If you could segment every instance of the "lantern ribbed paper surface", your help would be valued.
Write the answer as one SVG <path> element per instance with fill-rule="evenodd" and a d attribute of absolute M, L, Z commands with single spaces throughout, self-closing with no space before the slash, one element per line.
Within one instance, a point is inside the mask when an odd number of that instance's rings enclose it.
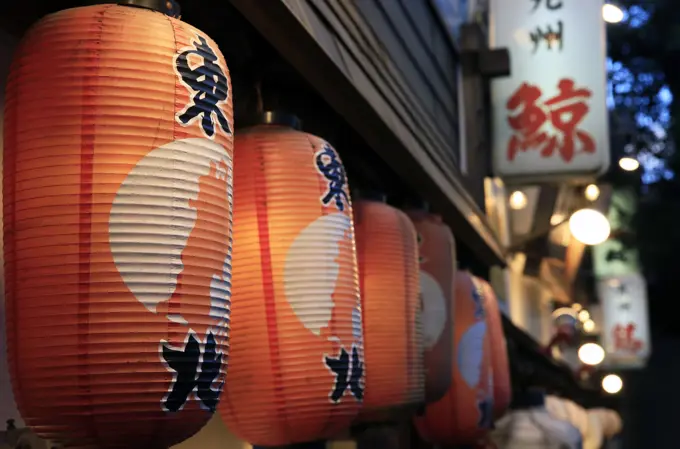
<path fill-rule="evenodd" d="M 551 395 L 547 395 L 545 401 L 545 406 L 548 411 L 554 418 L 568 422 L 578 429 L 584 439 L 588 431 L 588 418 L 586 410 L 571 400 Z"/>
<path fill-rule="evenodd" d="M 7 85 L 4 133 L 4 237 L 8 356 L 15 396 L 23 418 L 39 435 L 74 446 L 167 448 L 198 431 L 215 410 L 226 371 L 229 300 L 231 213 L 232 108 L 229 75 L 225 62 L 215 43 L 192 26 L 150 10 L 108 4 L 67 10 L 47 16 L 28 32 L 15 54 Z"/>
<path fill-rule="evenodd" d="M 255 445 L 276 446 L 330 437 L 348 426 L 357 415 L 363 398 L 363 349 L 360 305 L 351 203 L 343 166 L 334 149 L 320 138 L 279 125 L 260 125 L 236 134 L 235 150 L 234 258 L 233 289 L 238 300 L 233 307 L 230 369 L 220 412 L 228 428 L 241 438 Z"/>
<path fill-rule="evenodd" d="M 484 280 L 479 278 L 475 278 L 475 282 L 477 286 L 481 291 L 487 315 L 488 331 L 491 344 L 491 365 L 493 376 L 494 408 L 494 417 L 498 420 L 507 410 L 511 401 L 512 389 L 510 377 L 506 338 L 503 331 L 501 313 L 499 307 L 498 300 L 490 284 Z"/>
<path fill-rule="evenodd" d="M 424 415 L 415 418 L 415 424 L 422 438 L 434 444 L 447 445 L 473 444 L 483 438 L 493 424 L 493 400 L 492 377 L 490 362 L 490 342 L 487 329 L 486 314 L 482 298 L 476 289 L 471 274 L 460 270 L 454 278 L 454 290 L 455 300 L 453 313 L 454 319 L 454 355 L 452 383 L 446 395 L 440 400 L 427 406 Z"/>
<path fill-rule="evenodd" d="M 590 413 L 586 409 L 586 414 L 588 422 L 588 430 L 583 442 L 583 449 L 601 449 L 604 441 L 604 437 L 603 428 L 602 424 L 599 418 L 594 414 Z"/>
<path fill-rule="evenodd" d="M 366 395 L 361 416 L 363 420 L 371 420 L 376 412 L 391 407 L 422 403 L 424 399 L 424 370 L 422 354 L 422 329 L 417 320 L 419 313 L 419 297 L 417 239 L 414 226 L 404 213 L 380 201 L 360 200 L 355 205 L 356 245 L 359 265 L 360 285 L 367 369 L 366 376 Z"/>
<path fill-rule="evenodd" d="M 407 212 L 413 222 L 418 234 L 420 273 L 420 292 L 423 304 L 424 362 L 426 371 L 425 396 L 427 403 L 435 402 L 445 395 L 451 383 L 452 375 L 453 340 L 452 309 L 454 300 L 453 281 L 456 270 L 456 262 L 455 243 L 450 228 L 443 223 L 440 216 L 416 210 Z"/>
<path fill-rule="evenodd" d="M 613 410 L 601 408 L 596 408 L 587 410 L 588 413 L 597 417 L 602 427 L 603 436 L 606 438 L 611 438 L 620 432 L 622 428 L 622 423 L 620 415 Z"/>

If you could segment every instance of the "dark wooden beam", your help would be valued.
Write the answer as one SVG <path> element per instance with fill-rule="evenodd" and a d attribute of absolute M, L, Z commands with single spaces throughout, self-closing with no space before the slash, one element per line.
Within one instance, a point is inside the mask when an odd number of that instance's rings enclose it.
<path fill-rule="evenodd" d="M 540 270 L 540 266 L 543 259 L 549 255 L 551 245 L 549 239 L 550 231 L 554 228 L 551 224 L 551 219 L 559 191 L 556 186 L 547 185 L 543 185 L 540 189 L 534 214 L 531 235 L 539 236 L 532 241 L 527 242 L 525 248 L 527 255 L 527 260 L 525 264 L 525 274 L 531 276 L 537 276 Z"/>

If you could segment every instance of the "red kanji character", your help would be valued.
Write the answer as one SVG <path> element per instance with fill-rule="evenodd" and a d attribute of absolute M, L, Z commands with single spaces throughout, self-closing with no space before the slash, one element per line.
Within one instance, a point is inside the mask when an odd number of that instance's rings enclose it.
<path fill-rule="evenodd" d="M 641 340 L 635 338 L 636 325 L 632 322 L 625 325 L 617 324 L 612 331 L 615 343 L 614 344 L 616 350 L 620 350 L 633 352 L 637 352 L 641 349 L 643 344 Z"/>
<path fill-rule="evenodd" d="M 510 111 L 514 110 L 521 106 L 523 107 L 522 112 L 515 116 L 508 116 L 508 123 L 519 135 L 512 136 L 508 145 L 508 159 L 512 161 L 519 150 L 525 151 L 530 148 L 534 148 L 544 144 L 547 138 L 546 133 L 540 131 L 548 117 L 541 107 L 537 103 L 542 94 L 540 88 L 524 82 L 508 101 L 506 107 Z"/>
<path fill-rule="evenodd" d="M 534 85 L 523 83 L 508 101 L 506 107 L 509 111 L 513 111 L 521 106 L 522 110 L 517 114 L 507 118 L 509 124 L 516 134 L 512 136 L 508 144 L 507 156 L 509 161 L 513 161 L 518 151 L 526 151 L 530 149 L 541 149 L 541 157 L 550 157 L 557 148 L 565 162 L 569 162 L 573 159 L 575 152 L 574 138 L 580 139 L 584 152 L 591 153 L 595 152 L 595 141 L 588 133 L 577 128 L 589 111 L 589 107 L 584 100 L 592 96 L 592 92 L 585 88 L 575 89 L 575 81 L 568 79 L 563 79 L 558 84 L 559 94 L 542 103 L 539 101 L 542 95 L 540 88 Z M 550 136 L 542 129 L 548 120 L 552 125 L 553 129 L 558 132 Z"/>

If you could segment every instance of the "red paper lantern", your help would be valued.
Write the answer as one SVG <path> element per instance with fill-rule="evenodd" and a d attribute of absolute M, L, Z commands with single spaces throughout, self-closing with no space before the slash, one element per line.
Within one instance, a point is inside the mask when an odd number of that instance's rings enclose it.
<path fill-rule="evenodd" d="M 66 10 L 46 17 L 28 31 L 15 54 L 7 85 L 4 132 L 4 242 L 8 356 L 11 378 L 18 407 L 27 424 L 44 437 L 70 445 L 102 448 L 167 447 L 190 437 L 208 421 L 217 403 L 226 371 L 229 300 L 231 218 L 232 101 L 229 72 L 217 45 L 198 29 L 163 14 L 146 9 L 108 4 Z"/>
<path fill-rule="evenodd" d="M 321 138 L 278 124 L 286 116 L 268 115 L 268 123 L 237 133 L 235 147 L 235 171 L 234 250 L 233 290 L 237 296 L 233 310 L 229 375 L 220 409 L 225 424 L 239 437 L 255 445 L 276 446 L 327 438 L 347 428 L 357 415 L 363 396 L 363 349 L 357 268 L 351 203 L 344 168 L 335 150 Z"/>
<path fill-rule="evenodd" d="M 471 275 L 466 272 L 458 272 L 455 277 L 454 284 L 455 303 L 453 313 L 455 318 L 454 333 L 455 346 L 454 351 L 453 376 L 451 386 L 444 398 L 427 406 L 423 415 L 416 417 L 415 424 L 422 438 L 429 442 L 442 445 L 474 444 L 481 440 L 493 425 L 493 400 L 492 377 L 490 362 L 490 342 L 488 335 L 486 316 L 483 299 L 475 287 Z"/>
<path fill-rule="evenodd" d="M 367 368 L 366 377 L 366 392 L 361 420 L 375 420 L 386 408 L 423 403 L 424 398 L 424 370 L 422 354 L 422 332 L 418 317 L 420 307 L 419 298 L 417 239 L 415 228 L 406 214 L 380 201 L 362 200 L 355 203 L 356 242 L 359 273 Z"/>
<path fill-rule="evenodd" d="M 453 340 L 452 311 L 454 298 L 453 283 L 456 267 L 456 252 L 454 239 L 449 227 L 444 224 L 440 216 L 422 211 L 409 211 L 408 214 L 415 226 L 418 236 L 420 272 L 420 284 L 421 298 L 423 305 L 424 361 L 426 370 L 425 397 L 427 403 L 436 402 L 445 395 L 451 384 L 452 374 Z"/>
<path fill-rule="evenodd" d="M 490 284 L 481 278 L 474 278 L 477 287 L 481 292 L 486 310 L 489 336 L 491 343 L 491 364 L 493 376 L 493 401 L 494 417 L 498 420 L 507 410 L 511 401 L 512 390 L 507 349 L 507 344 L 503 330 L 501 314 L 497 298 Z"/>

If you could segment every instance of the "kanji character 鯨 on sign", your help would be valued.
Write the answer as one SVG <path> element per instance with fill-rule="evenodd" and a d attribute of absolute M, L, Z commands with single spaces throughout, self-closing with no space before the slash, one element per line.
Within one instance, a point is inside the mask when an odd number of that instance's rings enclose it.
<path fill-rule="evenodd" d="M 593 95 L 588 88 L 577 88 L 574 80 L 564 78 L 558 82 L 559 93 L 552 97 L 544 99 L 543 92 L 537 85 L 522 83 L 507 102 L 506 107 L 509 113 L 506 120 L 514 132 L 507 144 L 507 160 L 512 161 L 520 151 L 538 150 L 543 158 L 552 157 L 556 150 L 565 162 L 571 162 L 578 152 L 595 153 L 595 142 L 593 136 L 578 128 L 590 110 L 587 100 Z"/>

